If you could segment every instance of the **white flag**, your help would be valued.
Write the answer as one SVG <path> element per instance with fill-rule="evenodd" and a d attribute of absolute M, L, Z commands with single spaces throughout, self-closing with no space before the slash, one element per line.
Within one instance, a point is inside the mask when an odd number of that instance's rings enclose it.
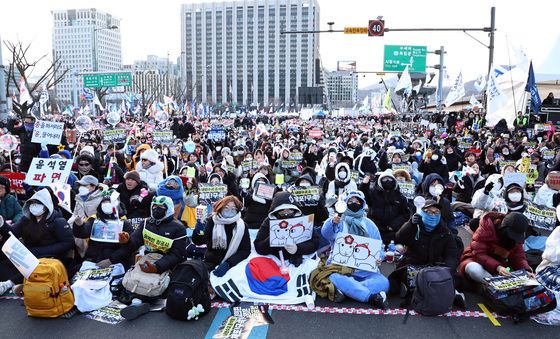
<path fill-rule="evenodd" d="M 362 104 L 362 106 L 367 106 L 369 102 L 369 96 L 366 96 L 363 101 Z"/>
<path fill-rule="evenodd" d="M 469 101 L 470 105 L 471 103 L 472 109 L 477 109 L 481 107 L 481 103 L 475 98 L 474 94 L 472 94 L 470 99 Z"/>
<path fill-rule="evenodd" d="M 487 101 L 487 113 L 486 115 L 487 125 L 494 126 L 502 117 L 497 114 L 507 101 L 507 99 L 504 94 L 496 80 L 496 76 L 495 69 L 492 67 L 489 73 L 486 91 Z M 514 114 L 515 117 L 515 111 Z"/>
<path fill-rule="evenodd" d="M 401 76 L 398 81 L 396 86 L 395 91 L 396 92 L 402 89 L 404 89 L 404 93 L 407 94 L 412 90 L 412 84 L 411 79 L 408 68 L 408 65 L 407 65 Z"/>
<path fill-rule="evenodd" d="M 32 105 L 33 101 L 25 85 L 25 82 L 23 76 L 22 76 L 20 80 L 19 87 L 19 91 L 20 91 L 19 95 L 19 99 L 18 104 L 22 105 L 26 102 L 27 102 L 29 106 L 31 103 Z"/>
<path fill-rule="evenodd" d="M 448 107 L 452 105 L 456 102 L 460 100 L 465 94 L 465 90 L 463 81 L 462 72 L 459 72 L 459 73 L 452 87 L 445 100 L 445 106 Z"/>
<path fill-rule="evenodd" d="M 480 75 L 476 81 L 475 80 L 474 87 L 476 88 L 477 92 L 478 93 L 482 92 L 484 89 L 486 85 L 486 76 L 482 75 L 481 76 Z"/>
<path fill-rule="evenodd" d="M 93 101 L 94 105 L 95 105 L 99 106 L 101 111 L 105 110 L 104 109 L 104 108 L 97 95 L 98 94 L 94 92 L 94 96 Z"/>
<path fill-rule="evenodd" d="M 10 236 L 3 246 L 2 245 L 2 250 L 6 256 L 24 277 L 27 279 L 39 264 L 39 260 L 22 244 L 10 231 Z"/>
<path fill-rule="evenodd" d="M 421 79 L 418 84 L 419 85 L 417 85 L 413 88 L 413 92 L 414 91 L 418 94 L 423 84 Z"/>
<path fill-rule="evenodd" d="M 43 85 L 43 90 L 41 91 L 41 95 L 39 101 L 41 104 L 42 105 L 48 102 L 49 100 L 49 94 L 47 89 L 46 86 Z"/>

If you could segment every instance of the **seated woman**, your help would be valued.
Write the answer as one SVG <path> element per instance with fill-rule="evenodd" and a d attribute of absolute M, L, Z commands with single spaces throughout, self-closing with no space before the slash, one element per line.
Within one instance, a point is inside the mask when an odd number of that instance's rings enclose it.
<path fill-rule="evenodd" d="M 256 187 L 258 183 L 268 184 L 270 183 L 268 179 L 265 175 L 260 172 L 257 172 L 252 179 L 250 194 L 244 199 L 245 207 L 243 218 L 247 224 L 250 229 L 258 229 L 262 223 L 266 218 L 271 205 L 272 200 L 268 200 L 264 198 L 260 197 L 256 195 Z"/>
<path fill-rule="evenodd" d="M 112 264 L 109 258 L 113 253 L 121 247 L 121 243 L 132 234 L 133 229 L 129 221 L 127 221 L 125 215 L 124 204 L 120 203 L 119 199 L 114 197 L 111 199 L 112 190 L 105 192 L 96 212 L 85 224 L 79 225 L 73 224 L 73 233 L 76 238 L 85 239 L 89 239 L 88 246 L 83 260 L 96 263 L 98 267 L 104 268 L 108 267 Z M 97 229 L 105 224 L 118 221 L 122 222 L 122 230 L 118 235 L 119 244 L 110 240 L 106 242 L 96 235 Z M 127 267 L 126 263 L 123 263 L 123 266 Z"/>
<path fill-rule="evenodd" d="M 199 223 L 191 238 L 196 245 L 201 245 L 206 244 L 207 248 L 204 258 L 204 260 L 209 270 L 213 270 L 214 275 L 221 277 L 226 274 L 229 269 L 248 257 L 251 251 L 251 244 L 247 226 L 241 218 L 241 210 L 243 206 L 239 199 L 234 196 L 226 196 L 214 204 L 214 210 L 212 215 L 207 219 L 205 227 Z"/>
<path fill-rule="evenodd" d="M 334 301 L 339 302 L 346 296 L 361 302 L 368 302 L 371 306 L 387 309 L 386 294 L 389 288 L 389 283 L 386 277 L 377 270 L 377 272 L 372 272 L 356 269 L 352 273 L 344 274 L 334 272 L 328 277 L 336 289 L 335 292 Z M 347 193 L 346 199 L 347 209 L 342 216 L 336 214 L 325 222 L 321 231 L 322 235 L 330 242 L 331 248 L 334 248 L 336 238 L 339 233 L 347 233 L 355 235 L 374 239 L 381 240 L 381 236 L 374 222 L 369 219 L 365 216 L 365 211 L 366 203 L 363 193 L 359 191 L 351 191 Z M 331 252 L 327 265 L 331 263 L 333 252 Z M 382 256 L 378 261 L 378 266 L 381 262 Z"/>
<path fill-rule="evenodd" d="M 532 275 L 532 270 L 526 259 L 523 245 L 525 237 L 525 233 L 529 228 L 528 220 L 522 213 L 516 212 L 511 212 L 506 215 L 495 212 L 488 212 L 481 219 L 480 224 L 473 236 L 471 242 L 467 247 L 462 255 L 459 269 L 459 273 L 471 281 L 481 284 L 485 283 L 484 278 L 491 277 L 495 275 L 507 276 L 510 275 L 510 271 L 521 270 L 525 270 Z"/>
<path fill-rule="evenodd" d="M 259 230 L 256 238 L 254 242 L 255 250 L 262 255 L 273 255 L 279 257 L 279 251 L 282 251 L 284 259 L 288 261 L 295 266 L 299 266 L 302 261 L 302 255 L 310 255 L 317 251 L 319 243 L 319 235 L 315 232 L 313 232 L 312 238 L 298 244 L 286 244 L 283 248 L 270 246 L 270 220 L 287 219 L 297 217 L 302 215 L 301 210 L 291 202 L 294 200 L 290 192 L 280 192 L 274 196 L 268 216 L 263 222 Z"/>
<path fill-rule="evenodd" d="M 406 222 L 396 234 L 395 242 L 404 245 L 406 250 L 402 258 L 397 264 L 397 268 L 389 277 L 392 293 L 397 293 L 401 287 L 408 288 L 407 283 L 407 265 L 422 266 L 444 266 L 449 268 L 452 273 L 456 271 L 459 261 L 460 253 L 458 247 L 456 238 L 445 225 L 442 218 L 442 206 L 434 200 L 427 200 L 422 208 L 421 212 L 413 215 L 410 220 Z M 465 308 L 465 302 L 463 294 L 457 292 L 454 303 L 461 308 Z"/>
<path fill-rule="evenodd" d="M 154 262 L 147 261 L 146 264 L 141 266 L 142 271 L 148 273 L 156 273 L 160 274 L 171 269 L 184 260 L 186 248 L 186 236 L 185 227 L 178 221 L 174 219 L 174 206 L 171 198 L 163 196 L 153 197 L 151 205 L 151 217 L 140 225 L 129 238 L 128 233 L 124 233 L 120 242 L 124 244 L 121 248 L 113 253 L 109 259 L 111 263 L 124 263 L 134 253 L 139 250 L 141 246 L 145 246 L 147 253 L 158 253 L 163 255 L 160 259 Z M 157 243 L 149 240 L 157 237 Z M 149 242 L 145 242 L 145 237 Z"/>
<path fill-rule="evenodd" d="M 38 258 L 56 258 L 68 265 L 68 253 L 74 246 L 74 238 L 68 223 L 54 207 L 50 192 L 46 189 L 42 189 L 33 195 L 23 206 L 23 216 L 19 221 L 12 225 L 4 223 L 0 227 L 0 235 L 5 239 L 10 237 L 9 231 L 17 238 L 21 239 L 24 245 Z M 23 277 L 12 263 L 2 254 L 2 259 L 0 259 L 0 296 L 17 284 L 23 283 Z"/>

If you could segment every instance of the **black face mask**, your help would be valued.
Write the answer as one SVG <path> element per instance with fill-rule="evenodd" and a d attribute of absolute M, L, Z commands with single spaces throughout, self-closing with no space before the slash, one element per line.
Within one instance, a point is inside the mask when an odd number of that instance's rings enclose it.
<path fill-rule="evenodd" d="M 152 208 L 152 217 L 157 220 L 160 220 L 164 218 L 166 214 L 166 208 L 157 207 L 153 207 L 155 208 Z"/>
<path fill-rule="evenodd" d="M 385 180 L 387 181 L 382 181 L 381 184 L 382 188 L 387 191 L 394 190 L 396 186 L 396 181 L 394 180 Z"/>
<path fill-rule="evenodd" d="M 353 212 L 357 212 L 362 209 L 362 204 L 358 203 L 349 203 L 347 206 L 349 210 Z"/>

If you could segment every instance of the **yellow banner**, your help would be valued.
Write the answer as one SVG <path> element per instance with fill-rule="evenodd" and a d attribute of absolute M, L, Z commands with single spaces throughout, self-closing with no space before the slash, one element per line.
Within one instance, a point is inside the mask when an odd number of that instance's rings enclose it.
<path fill-rule="evenodd" d="M 344 30 L 344 34 L 368 34 L 368 28 L 366 27 L 345 27 Z"/>
<path fill-rule="evenodd" d="M 173 240 L 159 235 L 144 228 L 143 231 L 143 236 L 144 244 L 149 251 L 156 251 L 164 253 L 168 252 L 172 246 Z"/>

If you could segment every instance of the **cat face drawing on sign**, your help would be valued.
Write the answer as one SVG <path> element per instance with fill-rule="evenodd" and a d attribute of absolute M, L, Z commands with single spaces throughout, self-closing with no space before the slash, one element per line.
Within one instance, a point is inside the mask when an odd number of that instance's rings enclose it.
<path fill-rule="evenodd" d="M 272 235 L 273 239 L 271 239 L 271 244 L 273 244 L 282 245 L 286 243 L 286 241 L 290 235 L 290 231 L 289 224 L 287 221 L 283 221 L 279 223 L 279 227 L 273 229 L 272 231 Z"/>

